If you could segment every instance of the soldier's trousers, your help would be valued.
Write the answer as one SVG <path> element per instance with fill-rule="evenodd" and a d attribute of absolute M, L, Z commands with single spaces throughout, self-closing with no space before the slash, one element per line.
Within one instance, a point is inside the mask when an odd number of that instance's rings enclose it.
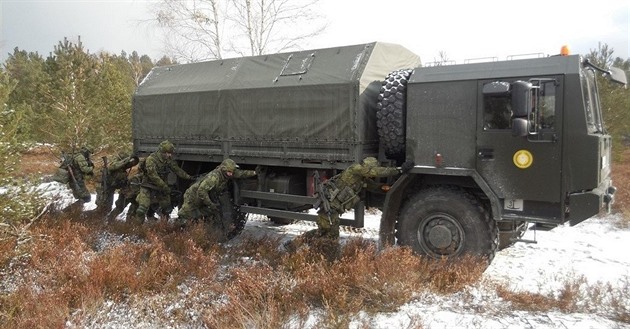
<path fill-rule="evenodd" d="M 103 185 L 97 187 L 96 204 L 96 209 L 99 213 L 106 214 L 112 209 L 113 202 L 115 190 L 114 188 L 108 188 L 107 190 L 103 190 Z"/>
<path fill-rule="evenodd" d="M 116 200 L 114 209 L 107 215 L 107 219 L 114 219 L 123 212 L 127 205 L 132 204 L 129 208 L 127 218 L 131 214 L 135 214 L 138 207 L 136 200 L 137 195 L 131 196 L 127 196 L 123 193 L 119 193 L 119 195 Z"/>
<path fill-rule="evenodd" d="M 161 214 L 168 215 L 172 211 L 170 193 L 166 193 L 159 191 L 152 190 L 144 187 L 141 187 L 138 195 L 136 201 L 138 204 L 138 211 L 142 211 L 144 216 L 150 207 L 152 203 L 157 203 L 160 209 Z"/>
<path fill-rule="evenodd" d="M 205 218 L 209 220 L 213 220 L 219 217 L 217 211 L 211 208 L 204 205 L 196 205 L 189 203 L 185 202 L 181 209 L 178 210 L 178 218 L 185 220 L 189 220 Z"/>
<path fill-rule="evenodd" d="M 82 176 L 80 175 L 75 175 L 76 181 L 71 178 L 69 182 L 69 186 L 72 191 L 74 198 L 75 198 L 83 202 L 91 202 L 91 195 L 89 191 L 86 186 Z"/>
<path fill-rule="evenodd" d="M 303 236 L 305 239 L 316 238 L 322 237 L 332 239 L 339 239 L 339 232 L 340 216 L 338 212 L 333 209 L 329 217 L 324 210 L 318 210 L 318 218 L 316 222 L 318 227 L 317 229 L 306 232 Z"/>

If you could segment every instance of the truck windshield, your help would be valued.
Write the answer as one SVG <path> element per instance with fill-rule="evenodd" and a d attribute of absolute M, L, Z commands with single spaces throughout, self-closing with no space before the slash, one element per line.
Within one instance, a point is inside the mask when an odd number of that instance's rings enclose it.
<path fill-rule="evenodd" d="M 581 71 L 581 81 L 583 92 L 583 99 L 585 107 L 587 127 L 589 133 L 603 133 L 602 117 L 596 82 L 596 77 L 595 72 L 591 69 L 585 69 Z"/>

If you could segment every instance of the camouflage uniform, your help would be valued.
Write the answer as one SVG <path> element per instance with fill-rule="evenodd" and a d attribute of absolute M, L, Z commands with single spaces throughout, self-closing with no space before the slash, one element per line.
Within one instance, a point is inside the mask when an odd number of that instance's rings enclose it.
<path fill-rule="evenodd" d="M 93 175 L 93 164 L 90 159 L 90 155 L 92 152 L 92 148 L 85 146 L 78 152 L 62 156 L 64 157 L 61 167 L 71 173 L 68 181 L 69 187 L 72 191 L 74 197 L 80 202 L 91 202 L 91 195 L 85 184 L 85 175 Z"/>
<path fill-rule="evenodd" d="M 171 158 L 174 151 L 174 145 L 168 141 L 164 141 L 160 143 L 158 151 L 153 153 L 146 158 L 145 163 L 145 168 L 139 193 L 136 199 L 138 206 L 136 213 L 137 216 L 144 218 L 151 205 L 153 198 L 158 204 L 162 215 L 167 216 L 172 211 L 171 198 L 170 196 L 171 190 L 167 182 L 167 177 L 170 172 L 174 173 L 179 177 L 184 179 L 191 180 L 191 176 L 178 166 L 176 162 Z"/>
<path fill-rule="evenodd" d="M 139 193 L 140 189 L 140 185 L 142 181 L 142 173 L 138 172 L 130 177 L 126 186 L 120 189 L 119 196 L 116 200 L 114 209 L 107 215 L 107 219 L 110 220 L 114 219 L 123 212 L 127 205 L 130 205 L 127 214 L 127 221 L 133 219 L 137 210 L 138 206 L 136 199 Z"/>
<path fill-rule="evenodd" d="M 219 166 L 209 173 L 202 179 L 190 186 L 186 191 L 184 195 L 184 202 L 182 207 L 178 212 L 178 216 L 182 225 L 184 221 L 194 219 L 207 218 L 211 220 L 217 219 L 220 212 L 219 196 L 225 190 L 230 179 L 248 178 L 256 175 L 256 171 L 252 170 L 240 170 L 234 161 L 230 159 L 225 159 Z"/>
<path fill-rule="evenodd" d="M 354 164 L 339 174 L 324 183 L 324 187 L 330 204 L 330 215 L 321 206 L 319 210 L 317 222 L 318 228 L 304 233 L 303 238 L 308 239 L 315 237 L 323 237 L 333 239 L 337 239 L 339 235 L 340 214 L 354 207 L 360 200 L 359 192 L 373 182 L 370 178 L 394 176 L 402 172 L 400 169 L 393 167 L 384 167 L 378 166 L 378 161 L 372 157 L 368 157 L 360 164 Z"/>
<path fill-rule="evenodd" d="M 103 181 L 103 174 L 96 176 L 100 183 L 97 189 L 96 205 L 97 205 L 96 211 L 102 214 L 109 213 L 112 207 L 115 191 L 119 189 L 119 196 L 116 202 L 116 208 L 121 204 L 127 204 L 129 203 L 124 201 L 125 196 L 122 192 L 123 189 L 127 189 L 129 185 L 128 177 L 129 169 L 138 164 L 139 160 L 135 155 L 131 157 L 127 154 L 119 153 L 112 161 L 108 163 L 107 167 L 102 170 L 106 170 L 105 177 L 105 181 Z"/>

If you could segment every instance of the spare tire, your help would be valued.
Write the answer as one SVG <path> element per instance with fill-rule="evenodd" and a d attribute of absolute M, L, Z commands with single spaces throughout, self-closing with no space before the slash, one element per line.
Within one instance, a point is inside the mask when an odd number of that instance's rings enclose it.
<path fill-rule="evenodd" d="M 410 69 L 392 71 L 383 82 L 378 99 L 376 117 L 377 115 L 377 129 L 381 144 L 387 157 L 401 161 L 404 160 L 405 143 L 406 105 L 406 95 L 407 83 L 412 72 Z"/>

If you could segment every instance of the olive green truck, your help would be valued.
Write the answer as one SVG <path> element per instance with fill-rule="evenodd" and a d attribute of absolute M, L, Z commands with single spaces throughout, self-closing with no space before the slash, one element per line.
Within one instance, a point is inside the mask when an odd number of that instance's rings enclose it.
<path fill-rule="evenodd" d="M 274 220 L 313 220 L 316 215 L 308 212 L 318 200 L 313 196 L 315 172 L 324 180 L 368 156 L 376 157 L 384 165 L 397 165 L 411 159 L 416 167 L 400 176 L 377 182 L 362 195 L 362 202 L 355 208 L 354 219 L 343 219 L 341 224 L 363 227 L 365 208 L 381 208 L 380 243 L 408 245 L 420 254 L 435 257 L 451 257 L 469 253 L 493 258 L 495 251 L 518 239 L 528 223 L 556 225 L 568 222 L 573 225 L 595 215 L 612 202 L 615 190 L 610 179 L 611 139 L 604 127 L 596 77 L 601 74 L 626 85 L 626 75 L 621 69 L 597 67 L 578 55 L 557 56 L 457 65 L 422 67 L 420 58 L 402 46 L 377 42 L 359 45 L 211 61 L 154 68 L 137 89 L 133 99 L 133 140 L 135 152 L 143 157 L 156 150 L 162 139 L 176 144 L 176 160 L 189 174 L 198 175 L 212 170 L 228 156 L 245 169 L 259 168 L 258 177 L 233 184 L 222 207 L 236 234 L 243 228 L 247 214 L 263 214 Z M 189 182 L 172 181 L 174 187 L 183 193 Z"/>

